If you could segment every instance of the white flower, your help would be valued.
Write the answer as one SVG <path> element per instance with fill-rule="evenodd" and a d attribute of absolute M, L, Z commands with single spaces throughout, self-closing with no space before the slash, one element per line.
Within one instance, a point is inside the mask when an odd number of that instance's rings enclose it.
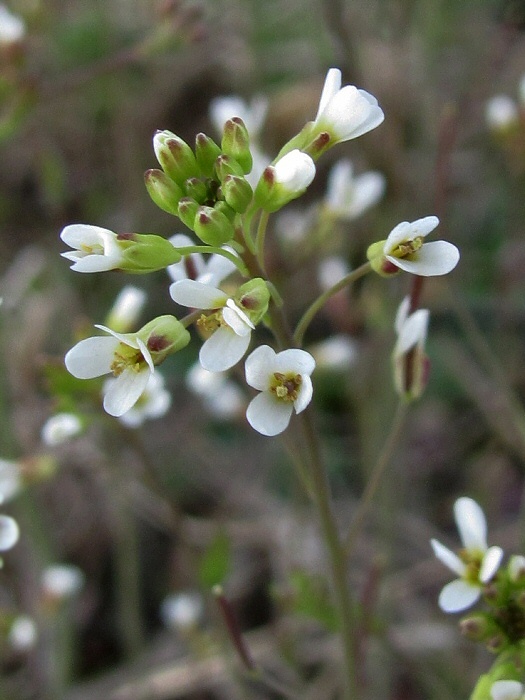
<path fill-rule="evenodd" d="M 119 421 L 126 426 L 130 428 L 134 428 L 143 424 L 145 420 L 158 418 L 166 414 L 170 407 L 172 399 L 171 395 L 165 387 L 164 379 L 161 373 L 157 371 L 150 377 L 148 384 L 134 405 L 127 411 L 123 414 L 119 416 Z M 110 378 L 106 384 L 105 391 L 109 391 L 111 388 L 110 384 L 119 380 Z"/>
<path fill-rule="evenodd" d="M 186 385 L 190 391 L 200 396 L 206 409 L 215 417 L 221 419 L 229 419 L 238 416 L 244 404 L 243 394 L 238 385 L 228 378 L 224 373 L 212 372 L 204 369 L 199 363 L 195 363 L 186 374 Z"/>
<path fill-rule="evenodd" d="M 105 325 L 119 332 L 127 332 L 136 326 L 139 318 L 147 299 L 147 295 L 145 291 L 132 285 L 126 285 L 118 294 L 106 318 Z"/>
<path fill-rule="evenodd" d="M 16 496 L 22 490 L 22 476 L 20 466 L 18 462 L 10 460 L 6 460 L 0 459 L 0 503 L 6 503 Z"/>
<path fill-rule="evenodd" d="M 508 571 L 510 580 L 514 582 L 521 581 L 522 583 L 525 579 L 525 557 L 522 555 L 512 555 L 509 560 L 508 565 Z"/>
<path fill-rule="evenodd" d="M 83 428 L 82 422 L 77 415 L 70 413 L 59 413 L 49 418 L 41 429 L 41 436 L 44 443 L 49 446 L 54 446 L 66 442 L 80 433 Z"/>
<path fill-rule="evenodd" d="M 218 133 L 222 135 L 224 125 L 226 121 L 234 117 L 238 117 L 242 119 L 246 127 L 251 139 L 257 139 L 259 135 L 268 110 L 268 99 L 261 95 L 257 95 L 248 103 L 238 96 L 223 96 L 215 98 L 210 102 L 210 116 L 215 127 Z"/>
<path fill-rule="evenodd" d="M 422 276 L 435 276 L 447 274 L 456 267 L 459 260 L 459 252 L 456 246 L 446 241 L 435 241 L 425 244 L 423 240 L 439 223 L 439 219 L 433 215 L 412 222 L 401 222 L 392 230 L 384 243 L 383 250 L 384 258 L 395 267 L 410 273 Z"/>
<path fill-rule="evenodd" d="M 111 416 L 120 416 L 131 408 L 143 393 L 154 370 L 152 357 L 144 342 L 137 335 L 117 333 L 104 326 L 94 326 L 108 333 L 110 337 L 100 336 L 84 339 L 68 351 L 65 357 L 66 368 L 74 376 L 81 379 L 89 379 L 113 372 L 117 380 L 109 386 L 104 398 L 104 408 Z"/>
<path fill-rule="evenodd" d="M 487 102 L 485 108 L 485 117 L 487 125 L 492 129 L 498 131 L 505 130 L 517 124 L 519 119 L 519 113 L 518 108 L 514 100 L 510 97 L 506 95 L 496 95 Z"/>
<path fill-rule="evenodd" d="M 514 680 L 501 680 L 493 683 L 490 692 L 493 700 L 524 700 L 525 696 L 525 689 L 522 683 Z"/>
<path fill-rule="evenodd" d="M 18 525 L 14 519 L 8 516 L 2 514 L 0 517 L 0 551 L 6 551 L 10 549 L 15 545 L 19 538 L 19 534 L 20 534 Z"/>
<path fill-rule="evenodd" d="M 343 257 L 334 255 L 321 260 L 318 267 L 317 275 L 320 286 L 323 291 L 329 290 L 336 284 L 349 274 L 350 268 L 347 262 Z"/>
<path fill-rule="evenodd" d="M 310 349 L 318 367 L 336 371 L 344 371 L 354 364 L 357 358 L 358 352 L 357 344 L 351 337 L 344 335 L 336 335 L 318 343 Z"/>
<path fill-rule="evenodd" d="M 459 556 L 433 538 L 431 543 L 435 556 L 459 577 L 445 586 L 442 590 L 439 597 L 439 605 L 444 612 L 457 612 L 467 609 L 479 599 L 483 586 L 491 580 L 497 572 L 503 556 L 503 550 L 497 546 L 488 547 L 486 538 L 487 532 L 486 520 L 483 512 L 479 505 L 471 498 L 463 497 L 457 500 L 454 505 L 454 513 L 463 548 Z"/>
<path fill-rule="evenodd" d="M 399 307 L 395 321 L 395 327 L 398 337 L 393 351 L 394 381 L 396 389 L 401 396 L 414 399 L 420 396 L 427 382 L 428 362 L 425 352 L 425 347 L 430 313 L 427 309 L 419 309 L 409 315 L 410 303 L 410 297 L 406 296 Z"/>
<path fill-rule="evenodd" d="M 202 616 L 204 608 L 202 597 L 198 592 L 182 592 L 184 593 L 174 594 L 165 598 L 161 605 L 160 612 L 160 616 L 164 624 L 168 628 L 183 632 L 195 627 Z"/>
<path fill-rule="evenodd" d="M 232 261 L 221 255 L 216 254 L 208 255 L 206 259 L 199 253 L 194 253 L 183 257 L 180 262 L 171 265 L 166 268 L 169 275 L 175 281 L 179 281 L 185 279 L 192 279 L 205 284 L 216 287 L 220 285 L 225 278 L 235 271 L 236 267 Z M 181 248 L 195 245 L 188 235 L 182 234 L 176 234 L 169 239 L 175 248 Z M 224 245 L 225 250 L 234 253 L 234 250 Z"/>
<path fill-rule="evenodd" d="M 89 273 L 116 269 L 121 265 L 123 258 L 121 250 L 118 244 L 117 234 L 109 230 L 97 226 L 82 224 L 73 224 L 65 227 L 59 236 L 66 244 L 75 249 L 71 252 L 65 252 L 60 255 L 73 262 L 71 269 L 80 272 Z"/>
<path fill-rule="evenodd" d="M 206 331 L 213 332 L 200 348 L 199 359 L 202 367 L 212 372 L 217 372 L 227 370 L 237 363 L 243 356 L 248 348 L 250 342 L 251 332 L 255 327 L 248 316 L 236 303 L 232 298 L 228 298 L 220 289 L 192 280 L 182 280 L 171 284 L 170 289 L 170 295 L 176 303 L 192 308 L 215 310 L 212 314 L 200 320 L 200 326 Z"/>
<path fill-rule="evenodd" d="M 0 5 L 0 45 L 8 45 L 13 44 L 21 40 L 25 36 L 26 30 L 25 24 L 22 18 L 10 12 L 10 11 L 2 2 Z"/>
<path fill-rule="evenodd" d="M 352 164 L 347 158 L 337 162 L 329 172 L 325 202 L 327 209 L 335 216 L 347 221 L 354 220 L 375 204 L 383 196 L 386 185 L 385 177 L 381 173 L 373 171 L 367 172 L 354 177 Z"/>
<path fill-rule="evenodd" d="M 330 68 L 327 74 L 321 96 L 318 110 L 314 123 L 315 131 L 329 133 L 331 137 L 331 145 L 358 137 L 376 127 L 384 121 L 384 115 L 375 97 L 365 91 L 350 85 L 341 87 L 342 79 L 340 69 Z"/>
<path fill-rule="evenodd" d="M 249 385 L 261 392 L 249 404 L 246 415 L 251 426 L 263 435 L 274 436 L 284 431 L 287 427 L 294 408 L 297 414 L 304 410 L 311 401 L 313 390 L 310 376 L 315 367 L 315 360 L 308 352 L 298 349 L 290 349 L 277 353 L 267 345 L 259 347 L 250 354 L 245 363 L 246 380 Z"/>
<path fill-rule="evenodd" d="M 297 149 L 293 149 L 278 160 L 273 166 L 269 166 L 273 172 L 274 182 L 280 184 L 285 191 L 295 193 L 304 191 L 312 181 L 314 179 L 316 170 L 314 162 L 310 156 Z"/>
<path fill-rule="evenodd" d="M 37 627 L 34 619 L 26 615 L 18 615 L 13 621 L 8 633 L 7 640 L 11 648 L 19 652 L 24 652 L 29 650 L 35 645 L 38 635 Z"/>
<path fill-rule="evenodd" d="M 81 569 L 73 565 L 63 564 L 56 564 L 46 567 L 42 573 L 41 580 L 42 589 L 46 595 L 56 599 L 62 599 L 71 597 L 79 591 L 84 584 L 84 574 Z"/>

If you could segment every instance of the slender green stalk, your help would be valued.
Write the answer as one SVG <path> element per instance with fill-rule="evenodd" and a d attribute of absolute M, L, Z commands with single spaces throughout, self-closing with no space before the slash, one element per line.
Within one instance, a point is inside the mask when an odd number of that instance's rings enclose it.
<path fill-rule="evenodd" d="M 398 403 L 389 434 L 374 467 L 362 496 L 358 507 L 344 541 L 344 550 L 346 558 L 350 556 L 356 539 L 360 531 L 369 508 L 380 484 L 383 475 L 387 466 L 391 459 L 404 425 L 407 413 L 408 405 L 404 400 L 400 399 Z"/>
<path fill-rule="evenodd" d="M 204 245 L 193 245 L 191 246 L 184 246 L 177 249 L 180 254 L 184 256 L 194 253 L 200 253 L 220 255 L 220 256 L 224 257 L 233 263 L 244 277 L 248 277 L 249 275 L 246 267 L 239 256 L 229 250 L 220 247 Z"/>
<path fill-rule="evenodd" d="M 367 262 L 354 270 L 344 277 L 339 282 L 319 296 L 310 306 L 305 312 L 297 325 L 293 338 L 296 346 L 301 347 L 305 331 L 315 316 L 331 297 L 344 288 L 352 284 L 371 270 L 371 263 Z"/>
<path fill-rule="evenodd" d="M 259 264 L 260 268 L 265 272 L 264 246 L 267 227 L 269 219 L 269 212 L 262 211 L 260 216 L 256 239 L 256 254 Z"/>

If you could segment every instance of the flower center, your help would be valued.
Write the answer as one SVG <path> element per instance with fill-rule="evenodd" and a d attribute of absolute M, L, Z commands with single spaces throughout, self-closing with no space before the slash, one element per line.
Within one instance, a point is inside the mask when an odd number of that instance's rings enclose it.
<path fill-rule="evenodd" d="M 419 250 L 423 244 L 423 236 L 419 236 L 411 240 L 405 241 L 397 245 L 390 253 L 391 256 L 395 257 L 400 259 L 409 257 Z"/>
<path fill-rule="evenodd" d="M 81 244 L 80 249 L 83 252 L 87 255 L 104 255 L 104 248 L 99 242 L 91 245 Z"/>
<path fill-rule="evenodd" d="M 291 373 L 286 374 L 275 372 L 271 381 L 271 385 L 270 390 L 277 398 L 286 402 L 292 402 L 296 401 L 300 387 L 302 383 L 302 375 Z"/>
<path fill-rule="evenodd" d="M 473 584 L 479 585 L 479 576 L 483 557 L 483 553 L 474 552 L 464 549 L 459 551 L 459 558 L 466 564 L 466 570 L 462 577 L 465 580 Z"/>
<path fill-rule="evenodd" d="M 218 311 L 208 315 L 202 314 L 196 322 L 197 327 L 206 334 L 210 334 L 212 333 L 222 326 L 226 325 L 222 315 L 222 311 Z"/>
<path fill-rule="evenodd" d="M 139 373 L 144 367 L 147 364 L 140 350 L 131 347 L 121 342 L 114 354 L 114 356 L 110 368 L 114 376 L 117 377 L 126 370 L 130 370 Z"/>

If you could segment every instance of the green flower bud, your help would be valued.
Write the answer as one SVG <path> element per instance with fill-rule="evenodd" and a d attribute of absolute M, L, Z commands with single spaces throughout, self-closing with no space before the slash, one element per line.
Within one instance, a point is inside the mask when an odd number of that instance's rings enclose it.
<path fill-rule="evenodd" d="M 489 635 L 493 635 L 496 630 L 496 627 L 493 621 L 489 619 L 487 615 L 480 613 L 478 614 L 473 614 L 463 618 L 459 625 L 461 634 L 469 640 L 478 642 L 487 639 Z"/>
<path fill-rule="evenodd" d="M 222 194 L 227 204 L 238 213 L 244 213 L 253 199 L 253 192 L 251 187 L 245 179 L 240 177 L 231 175 L 226 177 L 222 183 L 221 188 Z"/>
<path fill-rule="evenodd" d="M 248 130 L 241 118 L 237 117 L 225 121 L 221 145 L 223 153 L 234 158 L 239 163 L 245 175 L 251 171 L 253 163 L 250 147 Z"/>
<path fill-rule="evenodd" d="M 216 159 L 221 155 L 221 149 L 212 139 L 203 133 L 199 133 L 196 137 L 195 148 L 195 155 L 201 174 L 207 177 L 214 177 L 215 173 L 215 165 Z"/>
<path fill-rule="evenodd" d="M 204 181 L 199 178 L 194 177 L 189 179 L 184 183 L 184 187 L 186 195 L 194 200 L 202 205 L 208 198 L 208 189 Z"/>
<path fill-rule="evenodd" d="M 181 256 L 170 242 L 158 235 L 129 233 L 131 234 L 118 234 L 117 239 L 122 251 L 122 262 L 118 269 L 133 273 L 147 273 L 162 269 L 181 260 Z"/>
<path fill-rule="evenodd" d="M 157 158 L 165 173 L 180 186 L 189 178 L 199 175 L 199 170 L 195 156 L 190 147 L 182 139 L 171 132 L 167 131 L 159 131 L 154 138 L 154 147 Z"/>
<path fill-rule="evenodd" d="M 189 197 L 184 197 L 179 201 L 178 208 L 178 215 L 181 221 L 189 228 L 193 230 L 195 218 L 199 208 L 199 204 L 193 199 Z"/>
<path fill-rule="evenodd" d="M 209 245 L 217 246 L 222 245 L 232 239 L 234 234 L 234 228 L 231 222 L 223 212 L 208 206 L 201 206 L 198 210 L 193 225 L 193 229 L 200 240 Z"/>
<path fill-rule="evenodd" d="M 172 354 L 184 348 L 190 342 L 190 334 L 180 321 L 173 316 L 169 315 L 163 315 L 152 320 L 140 329 L 137 335 L 145 344 L 151 354 L 154 365 L 159 365 L 170 354 Z"/>
<path fill-rule="evenodd" d="M 260 278 L 254 278 L 240 286 L 235 294 L 234 299 L 239 306 L 248 316 L 255 326 L 260 321 L 267 311 L 270 299 L 270 294 L 266 282 Z"/>
<path fill-rule="evenodd" d="M 286 154 L 276 162 L 265 169 L 256 187 L 254 196 L 258 205 L 268 212 L 275 212 L 294 199 L 300 196 L 306 189 L 312 181 L 315 175 L 315 166 L 310 156 L 296 149 Z"/>
<path fill-rule="evenodd" d="M 216 159 L 215 165 L 215 169 L 218 178 L 222 183 L 228 175 L 235 175 L 243 178 L 244 173 L 242 168 L 236 160 L 230 156 L 222 154 Z"/>
<path fill-rule="evenodd" d="M 229 221 L 233 224 L 236 214 L 235 210 L 225 201 L 221 200 L 216 202 L 213 208 L 217 211 L 225 215 Z"/>
<path fill-rule="evenodd" d="M 145 183 L 148 193 L 155 204 L 161 209 L 169 214 L 178 215 L 178 202 L 182 195 L 182 192 L 176 183 L 161 170 L 157 169 L 150 169 L 145 172 Z"/>

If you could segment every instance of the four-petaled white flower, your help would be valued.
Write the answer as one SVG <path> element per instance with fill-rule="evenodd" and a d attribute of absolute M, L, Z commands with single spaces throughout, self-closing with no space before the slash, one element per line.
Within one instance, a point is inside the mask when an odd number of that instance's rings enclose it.
<path fill-rule="evenodd" d="M 490 692 L 493 700 L 525 700 L 525 688 L 523 684 L 518 681 L 512 680 L 501 680 L 493 683 Z"/>
<path fill-rule="evenodd" d="M 398 393 L 408 399 L 414 399 L 420 396 L 427 383 L 428 369 L 429 364 L 425 351 L 425 347 L 430 313 L 427 309 L 419 309 L 410 314 L 410 297 L 406 296 L 402 301 L 397 312 L 395 322 L 395 329 L 398 337 L 393 351 L 394 383 Z"/>
<path fill-rule="evenodd" d="M 246 415 L 249 423 L 258 432 L 267 436 L 274 436 L 284 431 L 289 423 L 293 410 L 299 413 L 307 407 L 311 400 L 313 391 L 311 375 L 315 367 L 315 360 L 308 352 L 298 349 L 289 349 L 277 353 L 269 346 L 261 345 L 248 356 L 245 365 L 246 381 L 251 386 L 261 392 L 249 404 Z"/>
<path fill-rule="evenodd" d="M 397 272 L 396 268 L 420 276 L 437 276 L 447 274 L 455 268 L 459 260 L 459 252 L 456 246 L 446 241 L 435 241 L 428 243 L 424 243 L 424 238 L 439 225 L 439 219 L 435 216 L 429 216 L 412 222 L 402 222 L 393 229 L 382 246 L 382 258 L 379 262 L 381 270 L 385 273 Z M 370 252 L 378 244 L 374 244 L 369 248 Z"/>
<path fill-rule="evenodd" d="M 43 426 L 41 432 L 41 436 L 44 443 L 49 446 L 55 446 L 63 443 L 78 435 L 82 431 L 83 427 L 82 421 L 76 414 L 64 412 L 50 417 Z"/>
<path fill-rule="evenodd" d="M 255 327 L 245 311 L 238 306 L 234 299 L 230 298 L 221 290 L 212 286 L 193 280 L 186 279 L 173 283 L 170 287 L 170 295 L 175 302 L 187 307 L 199 309 L 209 309 L 214 311 L 209 316 L 202 316 L 197 323 L 203 331 L 212 333 L 203 344 L 200 349 L 199 358 L 202 367 L 212 372 L 224 371 L 236 364 L 243 356 L 247 350 L 250 342 L 251 332 Z"/>
<path fill-rule="evenodd" d="M 232 261 L 222 255 L 216 254 L 209 255 L 206 259 L 199 253 L 193 253 L 182 258 L 180 262 L 172 264 L 166 268 L 169 275 L 175 281 L 179 281 L 185 279 L 193 279 L 202 283 L 216 287 L 220 285 L 225 278 L 235 271 L 236 267 Z M 175 248 L 181 248 L 195 245 L 194 241 L 188 236 L 184 234 L 176 234 L 169 239 Z M 234 253 L 233 249 L 225 246 L 223 247 L 230 252 Z"/>
<path fill-rule="evenodd" d="M 170 393 L 165 387 L 164 379 L 161 373 L 157 371 L 150 377 L 146 387 L 134 405 L 117 419 L 128 428 L 135 428 L 140 426 L 147 420 L 158 418 L 166 414 L 171 405 L 172 398 Z M 105 392 L 110 390 L 112 384 L 119 379 L 109 378 L 104 386 Z"/>
<path fill-rule="evenodd" d="M 101 325 L 95 325 L 101 330 L 105 331 L 109 336 L 97 336 L 82 340 L 69 350 L 65 357 L 66 368 L 74 376 L 81 379 L 89 379 L 111 373 L 116 377 L 115 382 L 110 385 L 104 395 L 104 409 L 112 416 L 120 416 L 134 405 L 145 389 L 154 370 L 154 365 L 150 352 L 144 342 L 136 334 L 121 334 Z"/>
<path fill-rule="evenodd" d="M 74 251 L 61 253 L 63 257 L 73 262 L 71 269 L 78 272 L 89 273 L 118 269 L 123 260 L 122 252 L 119 246 L 116 233 L 98 226 L 83 224 L 73 224 L 65 227 L 59 236 L 66 244 L 75 249 Z"/>
<path fill-rule="evenodd" d="M 341 71 L 335 68 L 330 68 L 325 80 L 316 117 L 314 121 L 314 128 L 316 132 L 329 132 L 331 139 L 330 146 L 358 137 L 366 133 L 381 124 L 384 119 L 384 114 L 375 97 L 363 90 L 351 85 L 341 87 L 342 82 Z"/>
<path fill-rule="evenodd" d="M 471 498 L 463 497 L 457 500 L 454 505 L 454 515 L 463 546 L 459 556 L 433 538 L 431 544 L 437 558 L 460 577 L 443 587 L 439 597 L 439 605 L 444 612 L 457 612 L 467 609 L 479 599 L 483 586 L 493 578 L 499 568 L 504 551 L 498 546 L 487 547 L 487 531 L 486 520 L 483 512 L 479 505 Z"/>
<path fill-rule="evenodd" d="M 329 174 L 325 199 L 325 205 L 329 212 L 341 219 L 349 221 L 354 220 L 379 201 L 384 194 L 386 183 L 384 175 L 380 172 L 372 171 L 363 173 L 357 176 L 353 176 L 353 169 L 351 161 L 346 158 L 337 162 L 331 169 Z"/>

